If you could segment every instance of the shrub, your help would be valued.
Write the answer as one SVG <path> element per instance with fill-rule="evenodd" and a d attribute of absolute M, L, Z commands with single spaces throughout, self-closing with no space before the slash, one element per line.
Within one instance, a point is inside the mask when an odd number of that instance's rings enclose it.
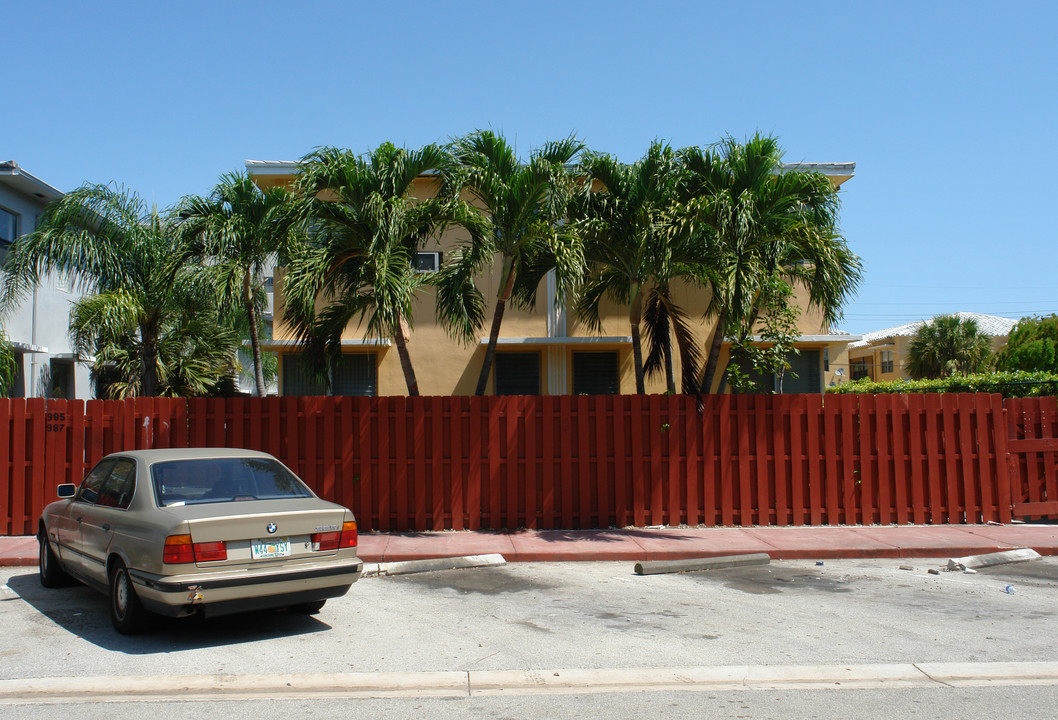
<path fill-rule="evenodd" d="M 1058 316 L 1054 314 L 1042 317 L 1023 317 L 1012 330 L 1006 345 L 999 353 L 996 360 L 997 370 L 1049 371 L 1058 373 Z"/>
<path fill-rule="evenodd" d="M 998 393 L 1008 398 L 1031 397 L 1058 395 L 1058 373 L 1015 371 L 952 376 L 944 379 L 918 380 L 903 379 L 885 382 L 876 382 L 869 379 L 863 379 L 828 388 L 827 393 L 841 394 L 958 393 Z"/>

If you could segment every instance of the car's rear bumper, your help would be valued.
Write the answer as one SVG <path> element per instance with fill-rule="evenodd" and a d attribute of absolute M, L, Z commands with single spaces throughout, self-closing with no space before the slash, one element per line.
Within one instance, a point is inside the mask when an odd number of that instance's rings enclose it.
<path fill-rule="evenodd" d="M 162 615 L 183 616 L 198 613 L 213 616 L 248 610 L 280 607 L 338 597 L 345 594 L 362 573 L 363 564 L 359 557 L 262 570 L 248 568 L 241 570 L 166 576 L 134 571 L 130 572 L 139 598 L 148 610 Z"/>

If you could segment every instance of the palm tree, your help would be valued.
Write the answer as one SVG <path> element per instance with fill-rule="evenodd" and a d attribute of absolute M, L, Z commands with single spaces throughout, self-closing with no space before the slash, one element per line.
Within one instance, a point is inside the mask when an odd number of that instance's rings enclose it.
<path fill-rule="evenodd" d="M 245 314 L 249 330 L 257 396 L 264 396 L 266 392 L 259 332 L 260 318 L 264 305 L 263 279 L 266 272 L 292 249 L 299 220 L 297 208 L 288 191 L 280 187 L 262 192 L 245 174 L 229 173 L 222 176 L 208 198 L 193 196 L 184 198 L 177 210 L 181 232 L 186 241 L 187 256 L 209 261 L 209 266 L 217 274 L 223 304 L 240 306 Z"/>
<path fill-rule="evenodd" d="M 712 292 L 709 314 L 717 319 L 699 392 L 711 392 L 724 336 L 748 338 L 760 312 L 761 288 L 778 273 L 794 286 L 808 289 L 810 305 L 819 309 L 828 325 L 840 319 L 842 306 L 859 285 L 863 266 L 836 231 L 838 204 L 836 191 L 823 175 L 782 168 L 782 152 L 774 138 L 757 135 L 742 144 L 729 137 L 712 149 L 688 148 L 681 152 L 684 169 L 682 185 L 682 231 L 696 238 L 703 263 L 710 268 L 709 282 Z"/>
<path fill-rule="evenodd" d="M 470 343 L 484 322 L 485 302 L 473 279 L 498 257 L 501 266 L 499 288 L 489 336 L 475 394 L 484 395 L 490 375 L 506 305 L 511 301 L 521 307 L 534 307 L 539 282 L 550 271 L 555 269 L 560 301 L 573 288 L 582 273 L 582 258 L 577 241 L 560 223 L 564 216 L 569 179 L 565 169 L 583 149 L 583 144 L 572 137 L 547 144 L 531 153 L 527 163 L 519 163 L 513 147 L 493 132 L 480 130 L 454 142 L 452 149 L 458 164 L 446 176 L 445 194 L 455 199 L 465 189 L 488 216 L 488 231 L 462 249 L 439 276 L 438 311 L 448 330 Z"/>
<path fill-rule="evenodd" d="M 11 391 L 14 384 L 15 376 L 17 369 L 17 362 L 14 349 L 2 328 L 0 328 L 0 397 L 6 397 Z"/>
<path fill-rule="evenodd" d="M 678 277 L 696 279 L 704 270 L 695 263 L 685 238 L 671 231 L 670 223 L 675 203 L 679 168 L 675 153 L 665 143 L 653 142 L 643 160 L 631 165 L 622 164 L 610 155 L 590 154 L 582 160 L 582 170 L 596 188 L 586 190 L 575 204 L 573 213 L 578 228 L 585 236 L 585 255 L 589 268 L 588 277 L 577 303 L 578 314 L 593 331 L 601 329 L 600 309 L 603 298 L 608 298 L 628 308 L 628 318 L 632 341 L 637 393 L 645 393 L 645 374 L 648 369 L 657 371 L 665 364 L 671 390 L 671 326 L 680 350 L 685 389 L 694 384 L 700 353 L 684 312 L 671 298 L 670 283 Z M 648 359 L 644 361 L 641 342 L 641 327 L 645 318 L 650 348 Z"/>
<path fill-rule="evenodd" d="M 991 339 L 980 331 L 975 320 L 971 318 L 961 319 L 956 315 L 942 315 L 921 326 L 908 344 L 908 374 L 913 379 L 927 379 L 944 378 L 954 375 L 982 372 L 987 368 L 991 355 Z"/>
<path fill-rule="evenodd" d="M 369 333 L 395 341 L 410 396 L 418 395 L 418 385 L 407 346 L 407 328 L 412 322 L 413 301 L 418 290 L 431 279 L 428 274 L 415 272 L 415 252 L 448 223 L 472 222 L 467 209 L 435 198 L 418 201 L 410 196 L 414 181 L 424 174 L 449 170 L 453 161 L 446 151 L 433 144 L 411 152 L 387 142 L 362 157 L 336 148 L 322 148 L 303 158 L 296 189 L 311 201 L 310 214 L 315 233 L 308 246 L 292 258 L 285 284 L 286 305 L 293 327 L 319 365 L 325 354 L 339 354 L 341 337 L 351 319 L 359 317 Z M 317 309 L 318 298 L 326 304 Z"/>
<path fill-rule="evenodd" d="M 29 292 L 47 271 L 70 274 L 79 289 L 121 302 L 114 314 L 125 319 L 139 346 L 137 356 L 139 365 L 137 393 L 152 397 L 159 392 L 159 336 L 178 284 L 176 279 L 182 268 L 179 242 L 171 221 L 148 207 L 135 193 L 104 185 L 84 185 L 45 207 L 33 233 L 19 238 L 12 247 L 4 268 L 4 281 L 0 293 L 0 307 L 10 308 Z"/>
<path fill-rule="evenodd" d="M 158 324 L 157 346 L 157 395 L 190 397 L 214 394 L 233 378 L 239 336 L 227 323 L 218 304 L 218 294 L 211 273 L 186 271 L 181 273 Z M 70 316 L 70 333 L 78 356 L 95 356 L 92 373 L 98 396 L 120 399 L 143 395 L 141 371 L 143 347 L 136 323 L 141 311 L 138 301 L 132 294 L 120 289 L 87 296 L 74 303 Z"/>

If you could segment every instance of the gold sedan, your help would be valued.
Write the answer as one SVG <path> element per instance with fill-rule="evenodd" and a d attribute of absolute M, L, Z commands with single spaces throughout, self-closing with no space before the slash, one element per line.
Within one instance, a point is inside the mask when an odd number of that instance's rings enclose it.
<path fill-rule="evenodd" d="M 362 573 L 362 562 L 357 556 L 357 525 L 350 509 L 319 499 L 297 476 L 271 455 L 254 451 L 226 449 L 167 449 L 113 453 L 100 461 L 79 486 L 64 483 L 58 487 L 59 500 L 46 506 L 38 524 L 40 582 L 46 587 L 59 587 L 74 578 L 109 595 L 113 626 L 124 635 L 138 632 L 148 627 L 153 614 L 181 617 L 196 614 L 213 616 L 249 610 L 286 607 L 304 613 L 317 613 L 328 598 L 343 596 Z"/>

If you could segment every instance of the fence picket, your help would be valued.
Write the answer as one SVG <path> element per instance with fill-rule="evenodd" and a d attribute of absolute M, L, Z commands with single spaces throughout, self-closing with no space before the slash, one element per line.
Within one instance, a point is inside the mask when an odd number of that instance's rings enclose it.
<path fill-rule="evenodd" d="M 893 414 L 892 396 L 876 396 L 875 432 L 876 436 L 875 448 L 877 455 L 877 461 L 875 467 L 876 501 L 876 514 L 877 522 L 884 524 L 891 524 L 893 512 L 892 470 L 894 459 L 890 451 L 891 433 Z"/>
<path fill-rule="evenodd" d="M 14 401 L 12 417 L 13 423 L 11 463 L 11 504 L 8 511 L 11 519 L 12 533 L 18 535 L 33 534 L 32 529 L 26 527 L 26 490 L 31 481 L 27 459 L 27 438 L 31 439 L 33 434 L 33 419 L 26 400 L 19 399 Z"/>

